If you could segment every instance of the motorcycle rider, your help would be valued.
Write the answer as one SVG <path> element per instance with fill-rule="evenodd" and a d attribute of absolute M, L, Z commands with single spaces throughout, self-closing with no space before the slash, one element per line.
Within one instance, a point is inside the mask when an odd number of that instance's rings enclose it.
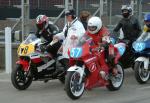
<path fill-rule="evenodd" d="M 101 68 L 106 68 L 108 71 L 110 67 L 113 74 L 117 74 L 118 71 L 116 70 L 115 66 L 118 62 L 118 60 L 120 57 L 120 55 L 117 49 L 118 48 L 116 48 L 111 44 L 110 39 L 110 34 L 107 28 L 102 25 L 102 20 L 98 17 L 91 17 L 88 21 L 87 31 L 86 34 L 91 37 L 94 42 L 94 44 L 98 45 L 99 46 L 101 47 L 99 48 L 103 47 L 104 51 L 102 52 L 100 57 L 99 58 L 99 62 L 103 67 Z M 106 64 L 106 58 L 108 62 Z M 109 68 L 107 65 L 107 64 L 110 66 Z"/>
<path fill-rule="evenodd" d="M 146 14 L 144 18 L 144 22 L 145 24 L 144 28 L 144 32 L 150 32 L 150 13 L 148 14 Z"/>
<path fill-rule="evenodd" d="M 139 38 L 138 37 L 137 41 L 140 40 L 141 40 L 147 36 L 150 32 L 150 12 L 148 15 L 147 13 L 144 17 L 144 25 L 145 23 L 144 27 L 143 32 Z M 150 35 L 148 39 L 147 37 L 148 40 L 150 37 Z"/>
<path fill-rule="evenodd" d="M 45 15 L 38 15 L 36 19 L 36 23 L 37 31 L 35 35 L 39 38 L 40 38 L 45 41 L 46 41 L 46 45 L 48 46 L 44 47 L 46 46 L 41 46 L 42 51 L 46 51 L 45 50 L 49 53 L 52 54 L 53 57 L 56 57 L 57 56 L 57 52 L 61 45 L 61 44 L 62 43 L 58 42 L 52 45 L 50 45 L 50 43 L 53 39 L 53 37 L 57 32 L 58 34 L 59 30 L 57 26 L 52 23 L 54 22 L 49 21 L 47 16 Z"/>
<path fill-rule="evenodd" d="M 113 32 L 113 33 L 116 37 L 118 35 L 116 35 L 119 30 L 122 29 L 124 36 L 123 40 L 124 39 L 125 40 L 129 40 L 129 44 L 128 45 L 131 50 L 132 44 L 139 36 L 141 32 L 141 28 L 139 22 L 132 14 L 132 9 L 131 7 L 127 5 L 123 5 L 121 9 L 122 14 L 123 18 L 122 18 L 114 29 Z"/>
<path fill-rule="evenodd" d="M 62 32 L 55 35 L 53 39 L 54 41 L 57 40 L 63 40 L 62 50 L 63 52 L 63 59 L 59 61 L 66 67 L 66 71 L 69 67 L 69 61 L 68 50 L 72 47 L 76 45 L 81 37 L 84 35 L 85 31 L 85 30 L 82 23 L 81 23 L 75 15 L 75 10 L 73 9 L 69 9 L 71 10 L 67 10 L 65 13 L 65 14 L 67 21 L 66 25 L 64 27 Z"/>

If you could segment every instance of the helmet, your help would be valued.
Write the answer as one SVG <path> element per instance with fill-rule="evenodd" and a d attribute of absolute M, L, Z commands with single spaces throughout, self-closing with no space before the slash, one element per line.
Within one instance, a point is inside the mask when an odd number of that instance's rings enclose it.
<path fill-rule="evenodd" d="M 150 28 L 150 12 L 148 15 L 147 13 L 144 17 L 144 21 L 147 27 Z"/>
<path fill-rule="evenodd" d="M 132 7 L 127 5 L 123 5 L 121 9 L 123 17 L 126 18 L 130 17 L 128 16 L 131 15 L 132 15 Z"/>
<path fill-rule="evenodd" d="M 91 17 L 88 21 L 88 25 L 87 29 L 91 34 L 95 34 L 101 29 L 102 25 L 102 20 L 98 17 Z"/>
<path fill-rule="evenodd" d="M 47 26 L 48 24 L 48 17 L 45 15 L 38 15 L 36 19 L 36 24 L 37 28 L 41 30 Z"/>

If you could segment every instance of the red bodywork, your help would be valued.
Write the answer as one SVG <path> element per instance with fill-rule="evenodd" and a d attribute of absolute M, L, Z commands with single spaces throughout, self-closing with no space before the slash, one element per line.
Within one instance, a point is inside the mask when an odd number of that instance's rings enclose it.
<path fill-rule="evenodd" d="M 83 61 L 85 66 L 86 66 L 86 70 L 87 68 L 90 72 L 90 73 L 87 77 L 85 81 L 85 88 L 87 89 L 91 89 L 95 87 L 101 86 L 105 86 L 108 85 L 108 81 L 102 78 L 100 74 L 100 71 L 104 71 L 107 75 L 109 72 L 109 68 L 105 61 L 104 56 L 104 52 L 103 50 L 99 51 L 98 48 L 99 50 L 98 46 L 94 45 L 91 46 L 87 41 L 82 47 L 82 55 L 81 57 L 76 59 L 77 58 L 70 58 L 70 65 L 73 65 L 71 66 L 75 65 L 75 61 L 78 60 Z M 102 59 L 99 59 L 100 58 Z"/>
<path fill-rule="evenodd" d="M 17 64 L 22 65 L 22 69 L 25 71 L 29 71 L 29 62 L 20 58 L 16 63 Z"/>
<path fill-rule="evenodd" d="M 27 72 L 28 71 L 29 71 L 30 66 L 29 61 L 25 60 L 21 58 L 19 58 L 19 60 L 15 63 L 18 64 L 22 65 L 22 69 Z M 36 64 L 41 62 L 42 61 L 41 58 L 35 58 L 31 60 L 32 62 Z"/>

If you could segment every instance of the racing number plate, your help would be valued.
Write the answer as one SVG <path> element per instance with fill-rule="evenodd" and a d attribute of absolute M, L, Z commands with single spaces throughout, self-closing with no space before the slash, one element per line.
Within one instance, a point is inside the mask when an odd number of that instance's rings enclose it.
<path fill-rule="evenodd" d="M 34 52 L 34 45 L 30 44 L 26 45 L 25 44 L 21 44 L 18 49 L 18 55 L 21 56 L 26 56 Z"/>

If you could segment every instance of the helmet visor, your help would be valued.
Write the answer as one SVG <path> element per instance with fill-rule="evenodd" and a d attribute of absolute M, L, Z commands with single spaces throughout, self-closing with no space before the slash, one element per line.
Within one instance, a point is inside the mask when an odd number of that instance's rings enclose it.
<path fill-rule="evenodd" d="M 42 30 L 44 26 L 42 22 L 41 24 L 36 24 L 37 28 L 40 30 Z"/>
<path fill-rule="evenodd" d="M 125 9 L 122 10 L 123 15 L 125 13 L 129 13 L 129 10 Z"/>
<path fill-rule="evenodd" d="M 144 20 L 145 24 L 150 24 L 150 20 Z"/>
<path fill-rule="evenodd" d="M 95 31 L 97 28 L 97 26 L 88 26 L 88 30 L 91 31 Z"/>

